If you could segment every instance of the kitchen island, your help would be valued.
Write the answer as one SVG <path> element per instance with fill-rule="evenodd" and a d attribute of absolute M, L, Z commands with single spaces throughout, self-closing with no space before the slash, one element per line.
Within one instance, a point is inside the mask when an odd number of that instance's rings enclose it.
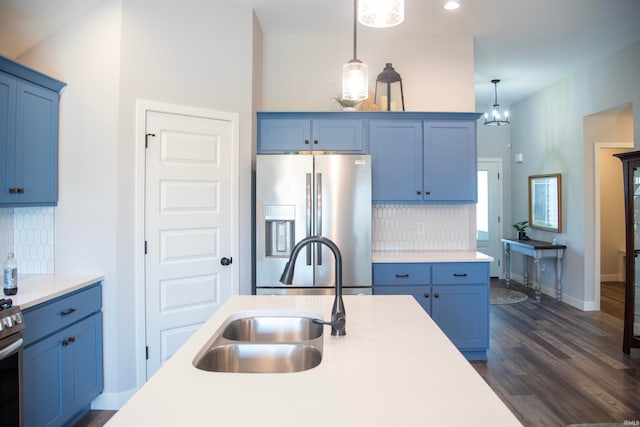
<path fill-rule="evenodd" d="M 322 318 L 329 319 L 333 296 L 236 296 L 227 301 L 108 422 L 108 427 L 129 426 L 450 426 L 517 426 L 521 424 L 411 296 L 344 296 L 347 316 L 347 336 L 331 337 L 329 327 L 325 328 L 323 356 L 320 365 L 307 371 L 281 374 L 250 374 L 206 372 L 196 369 L 192 363 L 195 356 L 230 315 L 251 310 L 284 310 L 319 313 Z"/>

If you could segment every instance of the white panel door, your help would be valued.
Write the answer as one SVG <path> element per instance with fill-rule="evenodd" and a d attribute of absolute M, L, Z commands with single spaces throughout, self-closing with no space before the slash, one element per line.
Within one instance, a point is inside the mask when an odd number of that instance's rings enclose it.
<path fill-rule="evenodd" d="M 232 181 L 232 139 L 233 127 L 231 121 L 148 111 L 146 117 L 147 147 L 146 151 L 145 214 L 146 338 L 148 350 L 147 379 L 152 375 L 233 292 L 233 267 L 221 264 L 224 257 L 231 259 L 233 223 L 238 220 L 233 218 Z"/>
<path fill-rule="evenodd" d="M 501 163 L 497 160 L 493 160 L 487 159 L 478 161 L 478 200 L 476 213 L 477 227 L 477 250 L 493 257 L 494 261 L 490 265 L 490 277 L 500 277 L 502 270 L 502 246 L 501 242 L 502 234 L 501 228 L 502 204 L 502 196 L 500 176 L 501 174 Z"/>

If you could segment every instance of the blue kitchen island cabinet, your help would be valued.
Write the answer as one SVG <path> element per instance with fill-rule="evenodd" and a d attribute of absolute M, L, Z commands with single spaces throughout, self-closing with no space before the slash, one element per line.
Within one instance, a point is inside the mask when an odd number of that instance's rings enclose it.
<path fill-rule="evenodd" d="M 25 345 L 23 354 L 24 380 L 24 419 L 26 427 L 57 426 L 70 424 L 89 410 L 91 401 L 100 394 L 103 388 L 102 345 L 101 283 L 99 282 L 74 292 L 24 310 L 25 325 L 24 334 Z"/>
<path fill-rule="evenodd" d="M 418 113 L 409 113 L 419 119 L 403 120 L 397 119 L 371 120 L 369 133 L 372 162 L 372 197 L 374 202 L 420 202 L 449 203 L 453 202 L 472 203 L 477 202 L 477 182 L 476 113 L 452 113 L 448 114 L 422 113 L 429 119 L 420 120 Z"/>
<path fill-rule="evenodd" d="M 0 152 L 2 156 L 2 172 L 0 172 L 0 207 L 13 206 L 49 206 L 57 204 L 59 92 L 66 84 L 0 56 Z"/>
<path fill-rule="evenodd" d="M 456 263 L 382 263 L 373 265 L 373 273 L 374 295 L 412 295 L 468 360 L 485 360 L 489 344 L 489 263 L 466 263 L 454 262 Z"/>
<path fill-rule="evenodd" d="M 347 113 L 290 113 L 258 112 L 258 154 L 267 154 L 297 153 L 299 151 L 333 151 L 343 153 L 366 153 L 363 119 Z"/>

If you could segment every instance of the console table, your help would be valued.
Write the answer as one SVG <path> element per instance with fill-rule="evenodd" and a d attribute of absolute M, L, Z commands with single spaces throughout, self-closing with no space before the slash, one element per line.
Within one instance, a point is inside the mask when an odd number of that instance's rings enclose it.
<path fill-rule="evenodd" d="M 556 296 L 559 301 L 562 299 L 562 285 L 561 281 L 562 269 L 562 260 L 566 249 L 566 245 L 555 244 L 548 242 L 533 240 L 501 239 L 504 247 L 506 266 L 506 286 L 509 287 L 511 278 L 511 252 L 521 253 L 526 256 L 526 262 L 524 274 L 525 285 L 528 286 L 529 281 L 528 272 L 528 261 L 529 257 L 533 258 L 535 266 L 535 296 L 536 302 L 540 302 L 541 289 L 540 276 L 540 260 L 544 258 L 551 258 L 555 259 L 555 267 L 556 273 L 555 278 Z"/>

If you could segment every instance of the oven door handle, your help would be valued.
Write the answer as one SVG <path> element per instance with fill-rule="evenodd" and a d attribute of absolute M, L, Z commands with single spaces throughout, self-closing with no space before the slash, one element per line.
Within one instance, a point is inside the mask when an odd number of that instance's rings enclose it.
<path fill-rule="evenodd" d="M 16 341 L 0 351 L 0 361 L 5 359 L 12 355 L 12 353 L 16 351 L 18 349 L 23 345 L 23 338 L 21 338 Z"/>

